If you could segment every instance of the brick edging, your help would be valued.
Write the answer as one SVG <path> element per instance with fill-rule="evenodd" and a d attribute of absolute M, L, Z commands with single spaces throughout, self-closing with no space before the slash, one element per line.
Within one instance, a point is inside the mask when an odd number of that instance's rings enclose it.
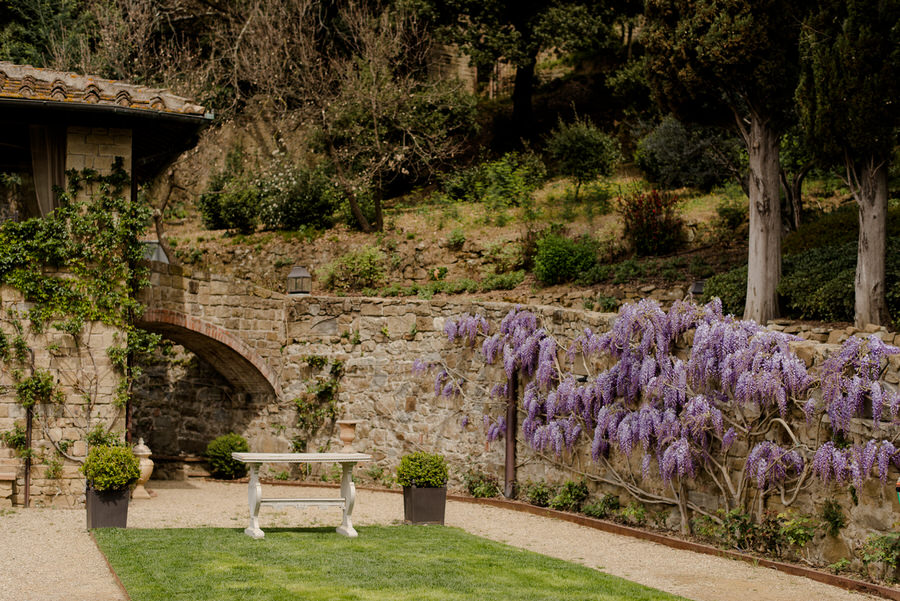
<path fill-rule="evenodd" d="M 125 601 L 131 601 L 131 598 L 127 590 L 114 569 L 106 555 L 99 546 L 92 530 L 87 530 L 88 534 L 105 563 L 116 584 L 124 596 Z"/>

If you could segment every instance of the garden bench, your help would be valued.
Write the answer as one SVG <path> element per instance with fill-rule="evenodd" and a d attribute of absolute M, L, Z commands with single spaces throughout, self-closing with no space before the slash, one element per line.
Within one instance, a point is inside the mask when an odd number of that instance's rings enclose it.
<path fill-rule="evenodd" d="M 262 505 L 278 507 L 340 507 L 343 511 L 342 524 L 335 529 L 337 533 L 350 537 L 358 536 L 357 531 L 352 527 L 351 517 L 356 495 L 356 489 L 352 479 L 352 468 L 359 462 L 373 460 L 370 455 L 359 453 L 262 453 L 236 452 L 231 455 L 236 460 L 246 463 L 249 469 L 248 499 L 250 514 L 250 522 L 244 533 L 255 539 L 264 538 L 264 533 L 259 527 L 259 510 Z M 264 463 L 339 463 L 342 468 L 340 491 L 340 498 L 266 498 L 262 496 L 261 484 L 259 480 L 259 467 Z"/>

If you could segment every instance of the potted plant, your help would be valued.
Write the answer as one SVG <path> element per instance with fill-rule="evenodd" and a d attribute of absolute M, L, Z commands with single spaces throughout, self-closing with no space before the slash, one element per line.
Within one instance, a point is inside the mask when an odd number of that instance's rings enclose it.
<path fill-rule="evenodd" d="M 130 447 L 115 445 L 98 445 L 91 448 L 80 470 L 86 476 L 86 498 L 87 528 L 126 527 L 128 505 L 131 487 L 135 484 L 140 476 L 139 460 Z"/>
<path fill-rule="evenodd" d="M 402 457 L 397 470 L 397 482 L 403 486 L 404 506 L 404 518 L 406 523 L 421 524 L 444 524 L 446 498 L 446 485 L 448 477 L 448 468 L 442 455 L 423 452 L 416 452 Z"/>

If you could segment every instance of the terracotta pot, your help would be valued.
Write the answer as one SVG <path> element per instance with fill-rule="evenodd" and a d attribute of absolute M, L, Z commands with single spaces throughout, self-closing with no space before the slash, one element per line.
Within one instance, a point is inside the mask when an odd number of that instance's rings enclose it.
<path fill-rule="evenodd" d="M 343 444 L 343 447 L 340 452 L 345 453 L 354 453 L 356 452 L 351 443 L 355 440 L 356 435 L 355 431 L 356 427 L 360 420 L 338 420 L 337 423 L 339 427 L 339 438 Z"/>
<path fill-rule="evenodd" d="M 88 483 L 86 490 L 86 501 L 87 529 L 112 527 L 121 528 L 126 528 L 128 505 L 131 491 L 127 488 L 119 490 L 103 491 L 94 490 Z"/>
<path fill-rule="evenodd" d="M 406 523 L 417 524 L 444 524 L 446 500 L 446 486 L 438 488 L 403 487 L 404 511 L 404 518 Z"/>

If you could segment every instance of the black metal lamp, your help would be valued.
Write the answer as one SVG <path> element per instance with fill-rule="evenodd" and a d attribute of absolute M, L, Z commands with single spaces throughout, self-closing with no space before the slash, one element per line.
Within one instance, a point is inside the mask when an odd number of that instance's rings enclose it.
<path fill-rule="evenodd" d="M 298 294 L 311 294 L 311 274 L 307 269 L 301 266 L 294 266 L 289 274 L 287 278 L 287 293 L 291 295 Z"/>

